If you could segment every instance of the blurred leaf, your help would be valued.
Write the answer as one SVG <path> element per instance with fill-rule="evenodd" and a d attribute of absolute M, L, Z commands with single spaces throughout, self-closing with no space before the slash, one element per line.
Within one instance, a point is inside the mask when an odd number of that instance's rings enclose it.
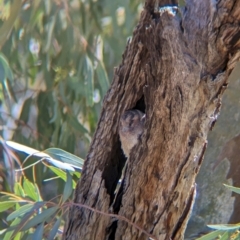
<path fill-rule="evenodd" d="M 24 197 L 25 197 L 25 193 L 20 183 L 18 182 L 16 182 L 14 186 L 14 193 L 19 196 Z"/>
<path fill-rule="evenodd" d="M 75 170 L 70 164 L 66 163 L 50 158 L 46 160 L 48 161 L 48 162 L 57 167 L 61 169 L 72 171 L 76 171 Z"/>
<path fill-rule="evenodd" d="M 22 240 L 22 234 L 23 233 L 20 232 L 16 233 L 15 237 L 14 235 L 14 240 Z"/>
<path fill-rule="evenodd" d="M 54 28 L 56 21 L 56 15 L 55 15 L 53 16 L 52 16 L 50 21 L 47 25 L 46 29 L 47 33 L 47 42 L 44 49 L 45 52 L 48 52 L 52 43 L 53 33 Z"/>
<path fill-rule="evenodd" d="M 31 104 L 32 104 L 32 99 L 31 97 L 27 99 L 26 99 L 23 105 L 21 113 L 20 118 L 23 122 L 27 122 L 29 117 Z"/>
<path fill-rule="evenodd" d="M 49 123 L 53 123 L 54 122 L 58 119 L 59 119 L 59 114 L 58 110 L 59 106 L 58 101 L 55 101 L 54 104 L 53 111 L 53 115 L 49 122 Z"/>
<path fill-rule="evenodd" d="M 15 97 L 14 92 L 11 85 L 9 81 L 13 81 L 13 74 L 11 69 L 5 56 L 1 53 L 0 54 L 0 80 L 2 84 L 2 91 L 6 93 L 6 96 L 7 94 L 10 100 L 11 98 L 11 97 L 15 100 L 16 100 Z"/>
<path fill-rule="evenodd" d="M 240 223 L 236 224 L 221 224 L 207 225 L 208 227 L 213 229 L 220 230 L 232 230 L 239 229 L 240 227 Z"/>
<path fill-rule="evenodd" d="M 4 79 L 8 79 L 12 81 L 13 79 L 13 74 L 11 69 L 5 56 L 1 53 L 0 54 L 0 78 L 2 82 Z"/>
<path fill-rule="evenodd" d="M 73 190 L 72 181 L 72 177 L 68 171 L 67 172 L 67 181 L 65 185 L 63 195 L 62 202 L 64 203 L 70 196 Z"/>
<path fill-rule="evenodd" d="M 107 91 L 109 87 L 109 80 L 104 66 L 102 62 L 98 62 L 97 68 L 96 69 L 96 73 L 102 90 L 102 92 L 104 95 Z"/>
<path fill-rule="evenodd" d="M 37 240 L 42 240 L 43 239 L 44 227 L 44 223 L 42 223 L 38 225 L 32 237 L 32 239 Z"/>
<path fill-rule="evenodd" d="M 25 153 L 39 157 L 44 158 L 49 162 L 54 165 L 60 168 L 72 171 L 75 171 L 73 167 L 81 169 L 83 164 L 80 163 L 84 161 L 80 158 L 76 157 L 76 156 L 65 151 L 60 149 L 55 148 L 51 148 L 46 150 L 42 152 L 40 152 L 37 150 L 11 141 L 7 141 L 6 144 L 11 147 L 20 151 L 24 151 Z M 36 194 L 37 196 L 39 192 L 36 185 L 35 187 Z M 45 153 L 49 151 L 50 155 Z M 25 192 L 26 194 L 26 190 L 24 188 Z M 33 198 L 33 193 L 32 196 Z"/>
<path fill-rule="evenodd" d="M 88 56 L 87 55 L 85 59 L 84 76 L 84 81 L 86 92 L 85 97 L 86 95 L 87 106 L 93 106 L 93 93 L 94 89 L 93 84 L 93 68 L 92 63 Z"/>
<path fill-rule="evenodd" d="M 12 236 L 14 232 L 12 229 L 10 232 L 8 227 L 8 232 L 6 232 L 6 234 L 4 236 L 3 240 L 11 240 L 12 238 Z M 16 218 L 10 225 L 11 227 L 16 226 L 20 223 L 21 220 L 18 218 Z"/>
<path fill-rule="evenodd" d="M 7 210 L 15 205 L 18 201 L 8 201 L 6 202 L 0 202 L 0 212 L 6 211 Z"/>
<path fill-rule="evenodd" d="M 8 214 L 7 221 L 10 221 L 17 217 L 22 216 L 26 213 L 29 212 L 37 210 L 42 207 L 47 203 L 44 202 L 37 202 L 33 204 L 32 203 L 30 204 L 26 204 L 22 206 L 17 210 L 13 212 L 9 215 Z"/>
<path fill-rule="evenodd" d="M 21 9 L 22 1 L 16 0 L 14 0 L 11 5 L 11 9 L 10 11 L 11 13 L 9 17 L 3 24 L 0 29 L 0 47 L 1 49 L 3 45 L 8 38 L 15 22 Z"/>
<path fill-rule="evenodd" d="M 5 196 L 1 196 L 0 200 L 1 199 L 7 200 L 5 199 L 7 199 L 11 201 L 12 200 L 13 200 L 16 201 L 14 200 L 21 202 L 19 201 L 24 202 L 26 201 L 24 200 L 20 197 L 13 193 L 9 192 L 5 192 L 1 191 L 0 193 Z"/>
<path fill-rule="evenodd" d="M 10 221 L 14 219 L 15 219 L 15 218 L 20 216 L 23 215 L 30 210 L 33 206 L 32 204 L 28 204 L 24 205 L 17 210 L 8 215 L 7 219 L 5 220 Z"/>
<path fill-rule="evenodd" d="M 235 187 L 225 184 L 223 184 L 223 185 L 232 191 L 236 193 L 240 194 L 240 188 Z"/>
<path fill-rule="evenodd" d="M 57 160 L 62 161 L 62 162 L 70 164 L 72 167 L 79 168 L 81 169 L 83 165 L 84 161 L 84 160 L 76 156 L 61 149 L 55 148 L 50 148 L 43 151 L 43 152 L 49 155 L 53 158 Z"/>
<path fill-rule="evenodd" d="M 228 240 L 230 236 L 230 232 L 226 231 L 225 233 L 221 235 L 221 237 L 217 240 Z"/>
<path fill-rule="evenodd" d="M 12 141 L 6 141 L 6 144 L 11 147 L 17 150 L 22 151 L 30 155 L 32 155 L 42 158 L 49 158 L 50 156 L 42 152 L 40 152 L 40 151 L 26 146 Z"/>
<path fill-rule="evenodd" d="M 215 237 L 217 237 L 223 233 L 223 231 L 221 231 L 217 230 L 219 231 L 214 231 L 201 237 L 196 239 L 197 240 L 213 240 L 217 238 Z"/>
<path fill-rule="evenodd" d="M 47 240 L 51 240 L 54 239 L 58 231 L 58 229 L 60 225 L 61 221 L 61 217 L 59 217 L 55 223 L 47 238 Z"/>
<path fill-rule="evenodd" d="M 54 207 L 50 207 L 52 208 L 45 209 L 39 214 L 38 214 L 31 219 L 23 226 L 22 231 L 28 230 L 30 228 L 35 226 L 40 223 L 44 223 L 46 221 L 50 218 L 54 216 L 54 215 L 58 209 L 58 207 L 56 206 Z"/>
<path fill-rule="evenodd" d="M 80 172 L 75 172 L 77 171 L 74 172 L 72 173 L 78 177 L 76 178 L 80 178 L 81 174 Z"/>
<path fill-rule="evenodd" d="M 82 133 L 88 133 L 87 129 L 82 126 L 78 121 L 76 118 L 77 117 L 71 117 L 71 115 L 69 121 L 70 119 L 70 125 L 78 131 Z"/>
<path fill-rule="evenodd" d="M 37 201 L 39 200 L 38 191 L 36 188 L 37 188 L 37 186 L 33 186 L 35 185 L 26 178 L 24 178 L 23 183 L 23 188 L 27 196 L 28 196 L 34 200 Z"/>
<path fill-rule="evenodd" d="M 58 168 L 52 166 L 48 166 L 49 170 L 50 169 L 58 176 L 66 182 L 67 177 L 66 179 L 66 173 L 62 170 Z"/>
<path fill-rule="evenodd" d="M 48 168 L 49 168 L 59 177 L 66 182 L 67 180 L 66 172 L 65 172 L 62 170 L 52 166 L 48 166 Z M 75 188 L 76 187 L 76 183 L 73 179 L 72 181 L 72 185 L 73 187 L 71 188 Z M 77 172 L 73 171 L 75 172 L 70 172 L 77 176 L 81 174 L 77 174 Z"/>

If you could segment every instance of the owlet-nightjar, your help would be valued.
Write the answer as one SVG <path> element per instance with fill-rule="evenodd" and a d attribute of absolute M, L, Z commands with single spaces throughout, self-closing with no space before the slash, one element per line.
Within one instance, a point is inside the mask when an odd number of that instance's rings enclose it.
<path fill-rule="evenodd" d="M 130 152 L 133 147 L 139 142 L 139 139 L 143 131 L 145 119 L 145 114 L 142 112 L 138 110 L 128 110 L 123 113 L 123 114 L 120 119 L 119 126 L 119 132 L 121 143 L 122 148 L 126 157 L 129 157 Z"/>

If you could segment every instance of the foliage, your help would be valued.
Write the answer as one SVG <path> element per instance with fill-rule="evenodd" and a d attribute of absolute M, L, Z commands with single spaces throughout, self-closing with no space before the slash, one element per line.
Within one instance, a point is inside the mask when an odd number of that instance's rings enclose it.
<path fill-rule="evenodd" d="M 20 169 L 20 175 L 18 181 L 15 182 L 13 193 L 7 192 L 0 192 L 0 212 L 8 213 L 6 220 L 7 225 L 5 229 L 1 230 L 2 240 L 15 239 L 40 239 L 55 239 L 58 235 L 60 238 L 62 232 L 60 229 L 64 223 L 64 213 L 66 212 L 68 204 L 67 203 L 76 185 L 76 182 L 80 176 L 79 171 L 75 171 L 74 167 L 78 169 L 83 165 L 83 160 L 69 153 L 60 149 L 48 149 L 42 152 L 36 150 L 13 142 L 7 142 L 8 145 L 20 151 L 23 151 L 31 155 L 27 158 L 25 162 L 31 158 L 34 155 L 41 159 L 40 162 L 46 166 L 46 171 L 51 171 L 59 178 L 63 179 L 65 183 L 62 193 L 49 200 L 44 199 L 41 190 L 36 182 L 37 177 L 36 168 L 39 161 L 35 162 L 31 167 L 32 169 L 33 181 L 30 181 L 26 176 L 24 172 L 25 168 Z M 56 165 L 56 162 L 63 170 L 49 165 L 49 163 Z M 47 180 L 55 181 L 55 177 Z"/>
<path fill-rule="evenodd" d="M 0 159 L 0 190 L 10 193 L 16 193 L 14 185 L 19 184 L 24 188 L 23 182 L 29 181 L 42 192 L 42 199 L 52 199 L 54 194 L 62 194 L 64 187 L 63 181 L 58 179 L 54 180 L 55 191 L 47 191 L 48 187 L 52 188 L 52 184 L 47 184 L 43 179 L 53 178 L 51 171 L 66 181 L 66 175 L 59 167 L 59 162 L 55 163 L 55 167 L 41 164 L 34 168 L 36 173 L 32 175 L 31 166 L 35 164 L 36 156 L 30 158 L 27 162 L 23 162 L 26 157 L 26 153 L 16 153 L 6 147 L 6 141 L 11 140 L 41 150 L 51 148 L 44 153 L 55 155 L 53 148 L 60 148 L 84 158 L 88 148 L 95 129 L 103 98 L 108 88 L 113 72 L 113 67 L 119 63 L 128 38 L 130 37 L 136 24 L 142 1 L 138 0 L 97 0 L 11 0 L 0 0 L 0 122 L 0 139 L 2 143 Z M 16 178 L 15 167 L 25 165 L 24 175 L 20 179 Z M 6 219 L 3 211 L 0 215 L 0 219 Z M 1 220 L 0 229 L 7 226 Z M 22 206 L 16 204 L 11 207 L 16 209 Z M 40 233 L 43 226 L 39 226 Z M 59 220 L 61 226 L 63 220 Z"/>
<path fill-rule="evenodd" d="M 240 223 L 236 223 L 238 224 L 218 224 L 212 225 L 214 224 L 208 225 L 208 227 L 217 230 L 212 232 L 211 232 L 208 234 L 196 239 L 197 240 L 230 240 L 236 240 L 240 239 Z M 230 190 L 238 194 L 240 194 L 240 188 L 235 187 L 224 184 L 224 186 L 228 188 Z"/>

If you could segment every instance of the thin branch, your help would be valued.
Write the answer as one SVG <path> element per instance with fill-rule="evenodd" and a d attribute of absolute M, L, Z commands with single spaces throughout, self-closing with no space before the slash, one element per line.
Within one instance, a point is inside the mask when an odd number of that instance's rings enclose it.
<path fill-rule="evenodd" d="M 142 232 L 150 238 L 154 240 L 157 240 L 157 238 L 153 235 L 148 232 L 138 225 L 130 221 L 130 220 L 123 216 L 115 214 L 107 213 L 96 209 L 83 204 L 79 203 L 68 202 L 68 203 L 63 204 L 63 206 L 75 206 L 82 207 L 84 208 L 100 214 L 106 216 L 118 219 L 119 220 L 121 220 L 127 223 L 137 229 L 141 232 Z"/>

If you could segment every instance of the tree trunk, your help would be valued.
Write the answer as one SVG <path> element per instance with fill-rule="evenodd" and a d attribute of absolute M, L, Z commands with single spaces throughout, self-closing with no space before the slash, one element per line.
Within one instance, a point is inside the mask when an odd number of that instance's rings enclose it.
<path fill-rule="evenodd" d="M 184 233 L 194 199 L 195 191 L 195 179 L 200 167 L 207 144 L 207 134 L 214 124 L 220 111 L 222 95 L 228 84 L 227 79 L 239 59 L 240 33 L 240 0 L 220 0 L 215 2 L 210 0 L 192 0 L 186 1 L 186 5 L 175 15 L 163 8 L 159 10 L 155 6 L 162 6 L 161 1 L 146 0 L 140 20 L 134 32 L 132 40 L 128 44 L 121 65 L 115 69 L 114 78 L 110 89 L 105 97 L 98 126 L 85 163 L 82 175 L 76 189 L 74 203 L 81 205 L 71 207 L 68 220 L 66 224 L 63 239 L 90 239 L 124 239 L 128 240 L 141 239 L 183 239 Z M 128 160 L 127 167 L 119 194 L 115 199 L 114 193 L 126 160 L 122 152 L 118 132 L 118 124 L 120 116 L 127 110 L 134 108 L 138 109 L 146 113 L 144 131 L 139 143 L 133 149 Z M 88 209 L 82 205 L 89 206 L 106 214 L 99 213 Z M 107 215 L 114 212 L 120 218 Z M 124 217 L 130 221 L 125 221 Z"/>

